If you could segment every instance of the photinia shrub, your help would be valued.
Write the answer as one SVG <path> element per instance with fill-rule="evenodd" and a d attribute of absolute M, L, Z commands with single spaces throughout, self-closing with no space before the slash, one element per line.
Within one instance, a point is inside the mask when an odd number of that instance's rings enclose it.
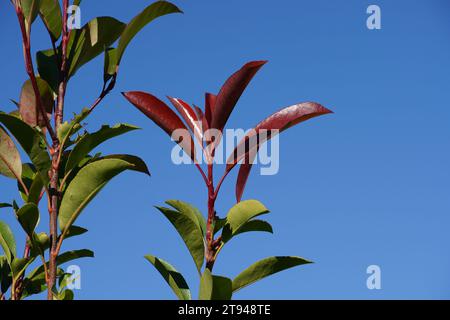
<path fill-rule="evenodd" d="M 269 257 L 253 264 L 233 279 L 213 274 L 214 265 L 222 248 L 234 237 L 245 232 L 272 232 L 272 226 L 266 221 L 256 218 L 270 212 L 261 202 L 254 200 L 241 200 L 253 162 L 261 145 L 279 133 L 295 125 L 311 118 L 331 113 L 328 109 L 317 103 L 311 102 L 296 104 L 278 111 L 256 125 L 254 129 L 246 134 L 227 160 L 225 170 L 217 185 L 213 180 L 215 151 L 221 140 L 221 135 L 230 116 L 241 95 L 253 77 L 267 61 L 254 61 L 246 64 L 226 81 L 217 95 L 206 93 L 204 111 L 196 106 L 192 107 L 181 99 L 168 97 L 181 118 L 165 103 L 149 93 L 135 91 L 123 93 L 124 97 L 173 138 L 192 160 L 202 177 L 207 189 L 207 212 L 206 220 L 199 210 L 190 204 L 179 200 L 166 201 L 167 207 L 158 206 L 157 209 L 168 219 L 178 232 L 186 245 L 194 261 L 200 277 L 199 292 L 199 299 L 205 300 L 218 299 L 224 300 L 231 299 L 233 293 L 265 277 L 295 266 L 311 263 L 311 261 L 295 256 L 283 256 Z M 151 255 L 144 256 L 160 273 L 179 299 L 191 300 L 191 292 L 185 279 L 173 266 L 164 260 Z M 222 183 L 236 165 L 240 165 L 236 185 L 236 194 L 237 202 L 224 217 L 220 217 L 215 210 L 215 205 Z M 202 155 L 206 160 L 207 167 L 205 171 L 196 158 L 196 150 L 199 146 L 202 150 Z M 189 134 L 178 134 L 180 130 Z"/>
<path fill-rule="evenodd" d="M 60 266 L 69 261 L 80 258 L 93 256 L 93 251 L 85 249 L 61 252 L 64 240 L 83 234 L 88 230 L 74 224 L 82 211 L 106 184 L 115 176 L 127 170 L 132 170 L 149 174 L 146 164 L 139 157 L 123 154 L 103 155 L 99 153 L 91 154 L 94 149 L 107 140 L 139 128 L 128 124 L 104 125 L 96 132 L 86 132 L 83 123 L 115 85 L 119 67 L 128 44 L 143 27 L 160 16 L 182 12 L 174 5 L 165 1 L 157 1 L 147 7 L 127 24 L 112 17 L 96 17 L 79 29 L 68 30 L 68 9 L 70 4 L 79 6 L 81 0 L 68 1 L 48 0 L 10 0 L 18 19 L 22 40 L 25 66 L 28 77 L 22 87 L 19 101 L 15 102 L 17 109 L 9 113 L 0 112 L 0 174 L 17 181 L 17 188 L 21 198 L 20 203 L 15 200 L 0 204 L 2 210 L 10 208 L 23 230 L 26 239 L 23 257 L 19 254 L 14 235 L 9 225 L 0 220 L 0 245 L 4 252 L 0 257 L 0 300 L 10 299 L 18 300 L 47 290 L 47 299 L 73 299 L 73 292 L 67 288 L 69 277 Z M 84 108 L 70 120 L 64 121 L 65 97 L 68 83 L 80 68 L 101 54 L 104 58 L 103 86 L 98 97 L 89 108 Z M 39 17 L 49 34 L 51 49 L 37 51 L 34 60 L 31 48 L 32 24 Z M 48 206 L 49 226 L 46 232 L 38 232 L 42 202 Z M 19 144 L 30 161 L 23 162 L 18 149 Z M 27 270 L 36 263 L 42 264 L 31 271 Z"/>

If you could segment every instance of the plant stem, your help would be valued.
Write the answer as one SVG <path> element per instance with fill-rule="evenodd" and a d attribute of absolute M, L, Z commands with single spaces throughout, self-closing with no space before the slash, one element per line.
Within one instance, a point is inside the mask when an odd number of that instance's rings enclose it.
<path fill-rule="evenodd" d="M 214 234 L 215 212 L 215 200 L 216 200 L 213 181 L 213 164 L 208 162 L 208 184 L 207 182 L 208 190 L 208 216 L 207 220 L 206 243 L 206 268 L 212 271 L 214 264 L 214 258 L 215 254 L 214 249 Z"/>
<path fill-rule="evenodd" d="M 38 113 L 40 113 L 44 121 L 46 127 L 52 140 L 56 140 L 56 135 L 53 129 L 47 116 L 46 110 L 44 108 L 36 78 L 34 71 L 33 62 L 31 55 L 31 43 L 30 36 L 27 32 L 25 22 L 25 18 L 23 14 L 22 8 L 16 3 L 14 3 L 16 14 L 18 18 L 22 36 L 22 40 L 24 55 L 26 70 L 31 82 L 35 96 L 36 101 L 35 101 Z"/>
<path fill-rule="evenodd" d="M 58 217 L 59 187 L 58 185 L 59 181 L 59 173 L 60 159 L 59 154 L 61 153 L 59 140 L 57 138 L 53 140 L 52 153 L 52 164 L 50 184 L 51 201 L 50 202 L 51 206 L 49 211 L 50 215 L 50 243 L 49 266 L 48 271 L 49 273 L 47 286 L 48 288 L 47 297 L 48 301 L 53 299 L 53 289 L 56 283 L 57 269 L 56 259 L 59 253 L 58 238 L 57 215 Z M 59 81 L 57 104 L 55 115 L 55 129 L 58 130 L 63 120 L 64 106 L 68 74 L 67 69 L 67 48 L 69 37 L 69 32 L 67 26 L 67 15 L 69 0 L 63 0 L 63 20 L 62 41 L 61 45 L 62 49 L 61 66 L 59 74 Z"/>

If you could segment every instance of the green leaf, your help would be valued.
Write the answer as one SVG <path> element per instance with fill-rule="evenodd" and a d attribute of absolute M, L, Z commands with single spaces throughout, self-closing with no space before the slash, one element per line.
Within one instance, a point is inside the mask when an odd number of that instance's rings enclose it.
<path fill-rule="evenodd" d="M 247 201 L 242 201 L 233 206 L 228 213 L 226 219 L 226 223 L 222 232 L 222 240 L 225 242 L 229 241 L 239 230 L 242 227 L 251 219 L 255 217 L 269 212 L 267 208 L 263 204 L 256 200 L 245 200 Z"/>
<path fill-rule="evenodd" d="M 221 230 L 224 226 L 226 222 L 226 220 L 225 218 L 221 218 L 217 217 L 214 224 L 214 234 L 215 234 Z"/>
<path fill-rule="evenodd" d="M 125 50 L 131 41 L 141 29 L 142 29 L 148 24 L 155 19 L 162 16 L 173 13 L 179 13 L 183 12 L 174 5 L 169 2 L 165 1 L 158 1 L 150 5 L 139 14 L 132 19 L 125 28 L 120 38 L 119 43 L 117 49 L 117 65 L 119 65 L 124 54 Z"/>
<path fill-rule="evenodd" d="M 32 258 L 16 258 L 12 261 L 11 268 L 13 279 L 16 281 L 24 274 L 29 265 L 33 262 L 34 262 L 34 257 L 30 257 Z"/>
<path fill-rule="evenodd" d="M 162 207 L 156 207 L 160 212 L 164 214 L 166 218 L 170 221 L 182 238 L 186 245 L 194 261 L 196 266 L 199 273 L 203 264 L 204 258 L 204 243 L 202 231 L 199 225 L 197 217 L 192 217 L 191 212 L 187 211 L 178 211 L 172 210 L 168 208 Z"/>
<path fill-rule="evenodd" d="M 56 300 L 64 301 L 65 300 L 70 300 L 68 301 L 74 300 L 74 294 L 72 290 L 66 289 L 61 293 L 57 295 Z"/>
<path fill-rule="evenodd" d="M 199 295 L 199 300 L 211 300 L 213 291 L 213 280 L 211 272 L 208 268 L 206 268 L 203 273 L 200 280 Z"/>
<path fill-rule="evenodd" d="M 32 244 L 31 248 L 31 252 L 30 256 L 33 257 L 37 257 L 38 255 L 42 255 L 50 246 L 50 239 L 48 235 L 44 232 L 40 232 L 42 233 L 36 234 L 36 233 L 33 235 L 31 244 Z"/>
<path fill-rule="evenodd" d="M 32 295 L 41 293 L 47 289 L 44 271 L 37 276 L 33 279 L 25 278 L 23 283 L 24 287 L 24 289 L 22 295 L 22 299 L 24 299 Z M 57 276 L 59 276 L 65 272 L 62 269 L 58 268 L 57 272 Z"/>
<path fill-rule="evenodd" d="M 26 21 L 31 25 L 35 20 L 37 16 L 39 8 L 39 0 L 20 0 L 21 7 Z M 29 33 L 29 30 L 27 30 L 27 33 Z"/>
<path fill-rule="evenodd" d="M 7 208 L 12 207 L 12 205 L 8 203 L 0 203 L 0 208 Z"/>
<path fill-rule="evenodd" d="M 255 219 L 256 220 L 251 220 L 246 223 L 240 228 L 239 228 L 235 234 L 235 235 L 247 232 L 251 232 L 256 231 L 273 233 L 273 229 L 271 225 L 267 222 L 263 220 L 259 220 Z"/>
<path fill-rule="evenodd" d="M 233 293 L 253 283 L 271 275 L 290 268 L 300 265 L 312 263 L 312 262 L 307 260 L 300 257 L 290 256 L 280 256 L 276 257 L 270 257 L 259 261 L 255 263 L 238 275 L 233 281 Z"/>
<path fill-rule="evenodd" d="M 232 280 L 226 277 L 214 275 L 212 275 L 213 285 L 212 295 L 211 296 L 211 300 L 230 300 L 232 297 Z"/>
<path fill-rule="evenodd" d="M 19 107 L 20 113 L 22 120 L 28 124 L 33 127 L 38 126 L 44 128 L 46 124 L 44 119 L 37 106 L 35 92 L 31 80 L 26 80 L 22 87 L 20 96 Z M 47 117 L 49 120 L 51 117 L 54 105 L 54 100 L 53 96 L 52 89 L 48 83 L 43 79 L 37 76 L 36 80 L 41 97 L 42 105 L 46 111 Z"/>
<path fill-rule="evenodd" d="M 10 274 L 11 272 L 7 259 L 5 256 L 0 256 L 0 289 L 1 293 L 5 294 L 8 290 L 12 283 L 12 278 Z"/>
<path fill-rule="evenodd" d="M 58 92 L 59 78 L 59 70 L 57 60 L 60 58 L 57 58 L 53 49 L 46 49 L 48 50 L 37 51 L 36 56 L 37 67 L 39 74 L 40 78 L 45 80 L 51 88 L 53 92 Z"/>
<path fill-rule="evenodd" d="M 117 48 L 109 48 L 105 50 L 104 67 L 104 82 L 106 83 L 117 71 Z"/>
<path fill-rule="evenodd" d="M 27 202 L 33 203 L 37 205 L 39 202 L 41 194 L 43 187 L 44 187 L 43 182 L 39 174 L 36 174 L 33 180 L 29 189 L 29 194 L 27 200 Z"/>
<path fill-rule="evenodd" d="M 0 244 L 3 249 L 5 253 L 5 255 L 9 265 L 11 266 L 13 260 L 16 255 L 16 244 L 13 233 L 12 232 L 10 228 L 5 222 L 1 221 L 0 222 Z"/>
<path fill-rule="evenodd" d="M 181 273 L 178 272 L 172 265 L 165 261 L 154 256 L 150 255 L 146 255 L 145 258 L 155 267 L 171 288 L 176 295 L 180 300 L 191 300 L 191 294 L 188 285 L 185 280 Z"/>
<path fill-rule="evenodd" d="M 67 121 L 62 124 L 58 130 L 57 134 L 59 139 L 61 143 L 61 146 L 64 150 L 67 145 L 70 138 L 73 135 L 80 130 L 82 126 L 80 124 L 89 114 L 89 110 L 88 108 L 84 108 L 80 114 L 74 116 L 74 118 L 69 122 L 67 122 Z"/>
<path fill-rule="evenodd" d="M 62 253 L 56 258 L 57 265 L 61 265 L 70 261 L 77 260 L 75 259 L 90 257 L 94 257 L 94 255 L 93 251 L 86 249 L 82 249 L 78 250 L 74 250 Z M 30 280 L 35 280 L 44 276 L 44 269 L 45 271 L 43 264 L 32 271 L 27 277 Z"/>
<path fill-rule="evenodd" d="M 5 130 L 0 125 L 0 174 L 15 179 L 20 180 L 22 173 L 22 164 L 21 160 L 20 155 L 13 141 Z"/>
<path fill-rule="evenodd" d="M 134 165 L 129 170 L 140 172 L 146 174 L 150 176 L 150 173 L 148 168 L 146 164 L 142 159 L 138 157 L 133 155 L 123 154 L 112 154 L 99 158 L 99 160 L 104 159 L 118 159 L 123 160 L 132 164 Z"/>
<path fill-rule="evenodd" d="M 206 233 L 206 223 L 205 219 L 199 210 L 195 207 L 188 203 L 178 200 L 170 200 L 166 201 L 166 203 L 178 211 L 190 217 L 192 221 L 197 222 L 198 226 L 201 230 L 204 237 Z"/>
<path fill-rule="evenodd" d="M 60 228 L 64 234 L 68 228 L 72 225 L 85 207 L 110 180 L 117 175 L 125 170 L 134 168 L 133 164 L 123 160 L 117 159 L 102 159 L 88 164 L 81 169 L 70 183 L 67 188 L 63 196 L 60 207 L 60 212 L 58 218 Z"/>
<path fill-rule="evenodd" d="M 57 261 L 57 265 L 60 265 L 70 261 L 76 260 L 76 259 L 89 257 L 92 258 L 94 257 L 94 252 L 90 250 L 86 249 L 78 249 L 80 250 L 75 250 L 64 252 L 65 253 L 59 255 L 56 260 Z"/>
<path fill-rule="evenodd" d="M 232 283 L 231 279 L 222 276 L 212 275 L 210 270 L 206 268 L 204 271 L 200 280 L 199 300 L 230 300 L 232 296 Z"/>
<path fill-rule="evenodd" d="M 126 124 L 118 124 L 112 127 L 108 126 L 104 126 L 98 131 L 91 134 L 85 134 L 77 143 L 71 152 L 67 161 L 65 170 L 68 172 L 74 168 L 78 166 L 79 162 L 84 159 L 86 155 L 90 152 L 96 147 L 102 143 L 107 140 L 131 131 L 139 129 L 138 127 Z"/>
<path fill-rule="evenodd" d="M 28 191 L 28 196 L 26 193 L 24 188 L 21 183 L 18 182 L 17 185 L 21 196 L 24 202 L 28 202 L 37 204 L 40 200 L 43 187 L 44 187 L 43 182 L 40 176 L 36 171 L 33 165 L 25 162 L 22 166 L 22 182 L 26 187 Z"/>
<path fill-rule="evenodd" d="M 81 235 L 87 232 L 88 230 L 84 228 L 78 226 L 72 225 L 68 230 L 68 231 L 65 237 L 67 239 L 71 237 L 73 237 Z"/>
<path fill-rule="evenodd" d="M 2 123 L 16 139 L 20 144 L 40 174 L 45 186 L 47 185 L 49 180 L 48 176 L 48 172 L 50 168 L 51 162 L 41 135 L 26 123 L 19 119 L 11 115 L 1 112 L 0 113 L 0 123 Z"/>
<path fill-rule="evenodd" d="M 39 210 L 35 203 L 27 203 L 22 207 L 18 210 L 17 215 L 18 220 L 20 224 L 29 237 L 32 238 L 35 230 L 39 222 L 40 218 Z"/>
<path fill-rule="evenodd" d="M 54 43 L 60 37 L 62 30 L 62 19 L 61 8 L 58 0 L 40 0 L 39 14 Z"/>
<path fill-rule="evenodd" d="M 88 22 L 82 29 L 77 30 L 73 30 L 68 44 L 70 67 L 69 75 L 73 76 L 80 67 L 104 52 L 105 48 L 110 47 L 120 36 L 125 28 L 125 24 L 112 17 L 97 17 Z"/>
<path fill-rule="evenodd" d="M 33 165 L 29 163 L 23 163 L 22 166 L 22 173 L 21 177 L 22 181 L 28 190 L 30 189 L 34 179 L 37 173 Z M 18 180 L 17 185 L 18 189 L 21 196 L 24 201 L 24 202 L 28 202 L 28 196 L 27 196 L 24 188 L 21 183 L 20 184 Z"/>

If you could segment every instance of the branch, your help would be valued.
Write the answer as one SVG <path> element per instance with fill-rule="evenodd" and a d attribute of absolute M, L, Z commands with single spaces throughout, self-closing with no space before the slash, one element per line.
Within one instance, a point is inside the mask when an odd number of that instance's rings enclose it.
<path fill-rule="evenodd" d="M 22 36 L 23 47 L 26 70 L 32 84 L 33 89 L 35 96 L 38 112 L 40 112 L 50 136 L 54 141 L 57 137 L 51 125 L 46 112 L 43 105 L 41 96 L 34 71 L 33 62 L 31 55 L 30 35 L 26 31 L 25 19 L 21 7 L 16 3 L 18 2 L 13 2 L 18 19 Z"/>
<path fill-rule="evenodd" d="M 64 108 L 64 104 L 67 82 L 68 78 L 67 61 L 68 63 L 67 54 L 67 48 L 69 40 L 69 32 L 67 27 L 68 7 L 68 0 L 64 0 L 63 3 L 63 18 L 62 16 L 63 24 L 62 36 L 61 49 L 61 65 L 59 75 L 58 101 L 55 115 L 55 122 L 57 130 L 61 124 L 63 120 Z"/>

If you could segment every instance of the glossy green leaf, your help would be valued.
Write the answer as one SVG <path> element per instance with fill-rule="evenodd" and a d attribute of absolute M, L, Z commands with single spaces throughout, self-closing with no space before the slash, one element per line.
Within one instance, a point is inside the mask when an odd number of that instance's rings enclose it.
<path fill-rule="evenodd" d="M 94 257 L 94 255 L 93 251 L 86 249 L 81 249 L 79 250 L 74 250 L 65 252 L 59 255 L 56 260 L 57 264 L 57 265 L 61 265 L 70 261 L 72 261 L 81 258 Z M 43 264 L 35 269 L 31 272 L 29 274 L 27 277 L 30 280 L 34 280 L 40 278 L 44 276 L 44 269 L 45 271 Z"/>
<path fill-rule="evenodd" d="M 182 11 L 174 5 L 169 2 L 165 1 L 158 1 L 150 5 L 139 14 L 130 21 L 123 31 L 122 35 L 121 35 L 117 49 L 117 65 L 119 65 L 124 54 L 125 50 L 131 41 L 142 28 L 155 19 L 162 16 L 173 13 L 181 13 Z"/>
<path fill-rule="evenodd" d="M 212 275 L 213 284 L 213 288 L 211 298 L 211 300 L 230 300 L 232 297 L 232 280 L 226 277 L 214 275 Z"/>
<path fill-rule="evenodd" d="M 188 285 L 185 280 L 181 273 L 178 272 L 172 265 L 165 261 L 154 256 L 150 255 L 146 255 L 145 257 L 158 271 L 176 295 L 180 300 L 191 300 L 191 294 Z"/>
<path fill-rule="evenodd" d="M 238 275 L 233 281 L 233 292 L 237 291 L 253 283 L 271 275 L 290 268 L 300 265 L 312 263 L 312 262 L 307 260 L 300 257 L 290 256 L 279 256 L 277 257 L 270 257 L 259 261 L 255 263 Z"/>
<path fill-rule="evenodd" d="M 17 211 L 17 217 L 20 224 L 24 230 L 30 238 L 33 237 L 34 232 L 39 222 L 40 218 L 39 210 L 35 203 L 27 203 Z"/>
<path fill-rule="evenodd" d="M 94 256 L 94 252 L 90 250 L 86 249 L 80 249 L 78 250 L 74 250 L 65 252 L 59 255 L 56 260 L 58 265 L 64 264 L 64 263 L 75 260 L 81 258 L 86 258 L 88 257 L 93 258 Z"/>
<path fill-rule="evenodd" d="M 31 248 L 31 252 L 30 256 L 35 257 L 36 257 L 43 254 L 50 246 L 50 239 L 48 235 L 44 232 L 43 232 L 36 234 L 36 233 L 33 235 L 31 244 L 32 244 Z"/>
<path fill-rule="evenodd" d="M 56 300 L 65 301 L 69 301 L 74 300 L 74 292 L 68 288 L 61 293 L 58 294 Z"/>
<path fill-rule="evenodd" d="M 206 268 L 203 273 L 200 280 L 199 295 L 199 300 L 211 300 L 213 291 L 213 280 L 212 275 L 210 270 Z"/>
<path fill-rule="evenodd" d="M 65 237 L 67 239 L 71 237 L 79 236 L 80 235 L 84 234 L 89 231 L 88 230 L 84 228 L 78 226 L 72 225 L 68 230 L 68 231 Z"/>
<path fill-rule="evenodd" d="M 30 23 L 30 25 L 34 22 L 37 16 L 39 9 L 39 4 L 40 0 L 20 0 L 20 4 L 25 18 L 26 22 Z M 26 31 L 29 32 L 29 30 Z"/>
<path fill-rule="evenodd" d="M 37 175 L 36 170 L 32 164 L 28 163 L 23 163 L 22 166 L 22 173 L 21 178 L 23 183 L 29 191 L 31 187 L 36 176 Z M 17 184 L 18 189 L 21 196 L 24 201 L 24 202 L 28 202 L 28 197 L 22 184 L 18 181 Z"/>
<path fill-rule="evenodd" d="M 8 290 L 12 283 L 12 278 L 10 274 L 11 272 L 9 264 L 7 260 L 6 256 L 0 256 L 0 293 L 5 294 Z"/>
<path fill-rule="evenodd" d="M 256 231 L 263 232 L 273 233 L 273 229 L 271 225 L 267 222 L 263 220 L 254 219 L 256 220 L 251 220 L 246 223 L 240 228 L 239 228 L 235 234 L 235 235 L 247 232 L 252 232 Z"/>
<path fill-rule="evenodd" d="M 21 179 L 22 171 L 22 164 L 21 160 L 20 155 L 13 141 L 5 130 L 0 125 L 0 174 L 15 179 Z"/>
<path fill-rule="evenodd" d="M 19 109 L 22 120 L 34 128 L 36 126 L 45 127 L 45 122 L 40 111 L 37 106 L 35 92 L 32 85 L 31 80 L 26 80 L 22 87 L 20 97 L 19 105 Z M 44 80 L 37 76 L 36 80 L 40 94 L 41 98 L 42 105 L 46 111 L 46 115 L 48 119 L 51 119 L 52 112 L 54 107 L 54 100 L 52 90 L 48 83 Z"/>
<path fill-rule="evenodd" d="M 30 257 L 32 258 L 16 258 L 12 261 L 11 265 L 11 269 L 14 281 L 15 280 L 16 281 L 23 275 L 30 264 L 34 262 L 34 257 Z"/>
<path fill-rule="evenodd" d="M 16 244 L 14 236 L 10 228 L 5 222 L 1 221 L 0 222 L 0 246 L 2 247 L 9 265 L 11 265 L 12 262 L 14 258 L 17 254 L 16 253 Z"/>
<path fill-rule="evenodd" d="M 110 180 L 117 175 L 125 170 L 134 168 L 133 164 L 123 160 L 117 159 L 102 159 L 88 164 L 82 168 L 68 186 L 63 196 L 60 207 L 60 212 L 58 218 L 60 228 L 64 234 L 67 228 L 69 228 L 75 221 L 85 207 Z"/>
<path fill-rule="evenodd" d="M 33 203 L 37 205 L 39 202 L 44 185 L 40 175 L 36 173 L 29 189 L 29 194 L 27 198 L 27 202 Z"/>
<path fill-rule="evenodd" d="M 36 171 L 33 165 L 29 163 L 24 163 L 22 166 L 22 182 L 26 187 L 28 191 L 28 196 L 26 193 L 24 188 L 20 182 L 17 183 L 18 189 L 22 198 L 24 202 L 28 202 L 37 204 L 40 200 L 43 188 L 44 187 L 43 182 L 40 176 Z"/>
<path fill-rule="evenodd" d="M 206 234 L 206 223 L 205 219 L 201 213 L 197 208 L 190 204 L 179 200 L 169 200 L 165 202 L 178 211 L 190 217 L 192 221 L 197 222 L 198 227 L 201 229 L 203 236 Z"/>
<path fill-rule="evenodd" d="M 214 234 L 215 234 L 221 230 L 225 226 L 226 220 L 225 218 L 216 218 L 214 225 Z"/>
<path fill-rule="evenodd" d="M 126 161 L 134 165 L 128 170 L 130 170 L 140 172 L 146 174 L 150 176 L 150 172 L 145 162 L 139 157 L 133 155 L 123 154 L 112 154 L 99 158 L 102 159 L 118 159 Z"/>
<path fill-rule="evenodd" d="M 60 37 L 62 30 L 62 17 L 61 8 L 58 0 L 40 0 L 39 14 L 46 28 L 51 36 L 53 41 L 56 41 Z"/>
<path fill-rule="evenodd" d="M 44 271 L 37 276 L 32 279 L 26 278 L 25 278 L 23 283 L 24 285 L 24 289 L 22 295 L 22 299 L 24 299 L 32 295 L 33 295 L 41 293 L 47 289 Z M 57 276 L 64 274 L 64 271 L 60 268 L 58 268 L 57 272 Z"/>
<path fill-rule="evenodd" d="M 48 172 L 50 168 L 51 162 L 41 135 L 37 131 L 21 120 L 11 115 L 0 112 L 0 123 L 2 123 L 16 139 L 22 147 L 40 174 L 45 186 L 48 182 Z"/>
<path fill-rule="evenodd" d="M 229 241 L 239 230 L 242 227 L 251 219 L 260 215 L 265 214 L 269 212 L 267 208 L 263 204 L 256 200 L 245 200 L 247 201 L 242 201 L 233 206 L 228 213 L 226 219 L 227 220 L 222 232 L 222 238 L 224 242 Z"/>
<path fill-rule="evenodd" d="M 109 48 L 105 50 L 104 67 L 104 82 L 107 82 L 117 71 L 117 48 Z"/>
<path fill-rule="evenodd" d="M 70 121 L 64 121 L 66 122 L 62 123 L 58 130 L 57 134 L 63 149 L 64 150 L 68 144 L 70 137 L 76 133 L 82 128 L 81 123 L 89 114 L 89 110 L 88 108 L 84 108 L 81 112 L 80 114 L 75 115 L 73 119 L 69 122 Z"/>
<path fill-rule="evenodd" d="M 36 56 L 37 67 L 39 74 L 40 78 L 45 80 L 51 88 L 53 92 L 58 92 L 59 78 L 59 69 L 57 61 L 60 58 L 57 58 L 53 49 L 46 49 L 48 50 L 37 51 Z"/>
<path fill-rule="evenodd" d="M 156 207 L 160 212 L 164 214 L 166 218 L 170 221 L 177 231 L 183 240 L 187 247 L 194 261 L 197 268 L 198 272 L 200 272 L 204 259 L 204 247 L 203 234 L 201 229 L 199 226 L 198 220 L 196 216 L 193 217 L 190 211 L 181 211 L 173 210 L 163 207 Z"/>
<path fill-rule="evenodd" d="M 69 73 L 72 77 L 80 67 L 104 52 L 105 48 L 110 47 L 120 36 L 125 28 L 125 24 L 112 17 L 97 17 L 88 22 L 82 29 L 72 31 L 68 46 L 69 53 L 70 69 Z"/>
<path fill-rule="evenodd" d="M 199 300 L 230 300 L 232 296 L 232 282 L 229 278 L 221 276 L 213 275 L 209 269 L 205 269 L 200 280 L 199 296 Z"/>
<path fill-rule="evenodd" d="M 90 152 L 96 147 L 105 141 L 128 132 L 139 129 L 138 127 L 126 124 L 118 124 L 112 127 L 105 125 L 98 131 L 90 134 L 85 134 L 77 143 L 71 152 L 67 161 L 66 166 L 66 172 L 68 172 L 74 168 L 78 166 L 79 162 L 84 159 L 86 155 Z"/>

